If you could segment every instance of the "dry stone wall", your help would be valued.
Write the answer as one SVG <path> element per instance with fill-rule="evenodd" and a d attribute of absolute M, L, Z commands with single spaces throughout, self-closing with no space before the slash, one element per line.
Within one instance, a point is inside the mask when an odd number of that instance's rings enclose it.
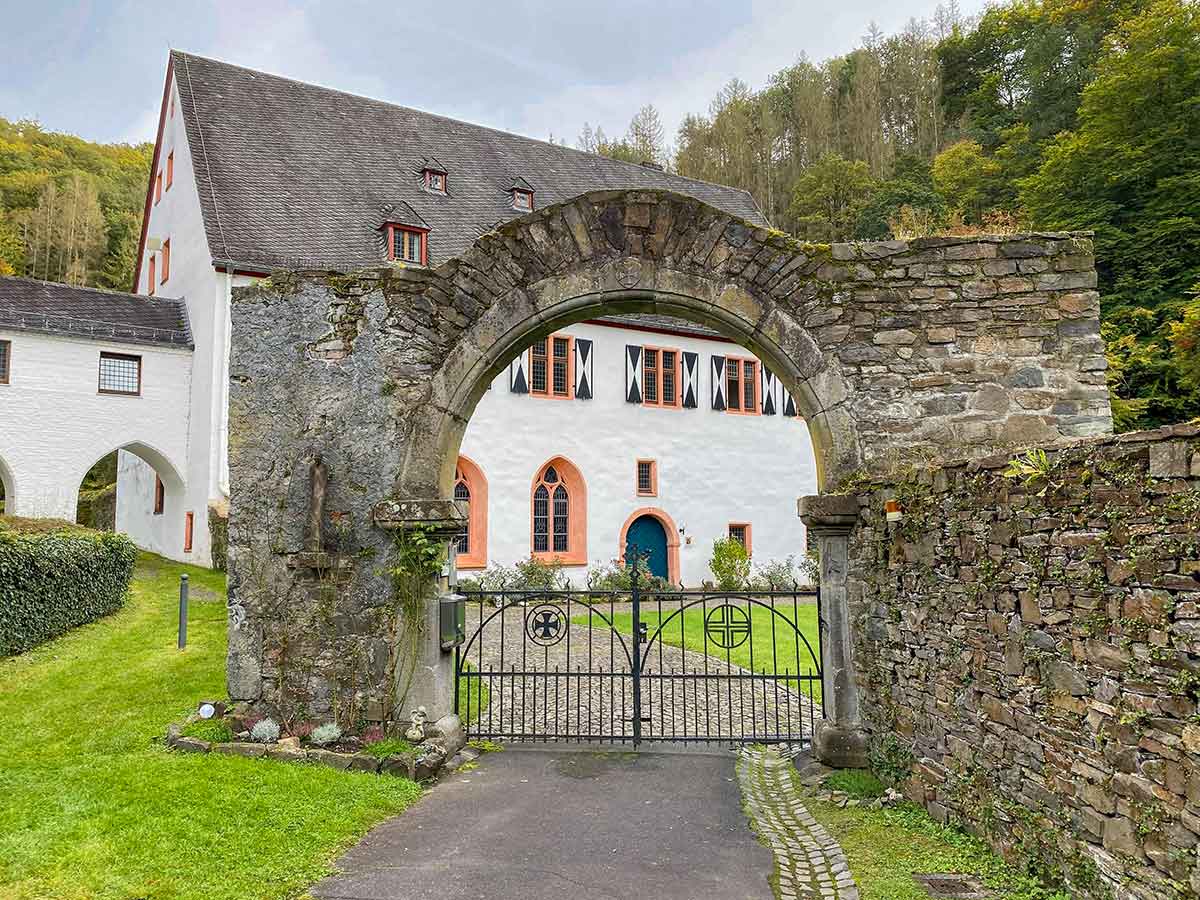
<path fill-rule="evenodd" d="M 906 746 L 917 759 L 908 791 L 938 818 L 958 820 L 988 835 L 998 846 L 1071 886 L 1071 896 L 1165 898 L 1200 896 L 1200 715 L 1200 427 L 1189 425 L 1051 447 L 1046 454 L 1005 454 L 970 462 L 908 469 L 891 477 L 859 481 L 860 523 L 851 538 L 849 586 L 856 667 L 877 763 L 903 765 Z M 884 502 L 897 499 L 904 512 L 900 522 L 887 523 Z"/>

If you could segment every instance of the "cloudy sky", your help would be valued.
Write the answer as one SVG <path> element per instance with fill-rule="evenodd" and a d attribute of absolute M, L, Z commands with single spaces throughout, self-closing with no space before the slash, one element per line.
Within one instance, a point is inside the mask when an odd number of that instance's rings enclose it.
<path fill-rule="evenodd" d="M 235 63 L 537 137 L 565 138 L 573 145 L 585 120 L 616 137 L 642 103 L 653 102 L 660 110 L 669 139 L 685 113 L 705 111 L 714 93 L 733 76 L 760 87 L 772 73 L 804 53 L 817 60 L 852 49 L 874 20 L 886 34 L 899 29 L 910 17 L 929 17 L 937 0 L 755 0 L 751 2 L 662 0 L 454 2 L 360 2 L 252 0 L 137 3 L 124 0 L 6 2 L 0 42 L 0 117 L 38 119 L 45 127 L 103 141 L 153 140 L 168 48 L 174 47 Z M 965 0 L 963 12 L 975 12 L 982 0 Z"/>

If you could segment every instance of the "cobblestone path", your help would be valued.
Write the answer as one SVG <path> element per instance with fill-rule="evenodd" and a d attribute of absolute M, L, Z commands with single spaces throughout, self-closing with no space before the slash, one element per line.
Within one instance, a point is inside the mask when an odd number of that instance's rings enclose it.
<path fill-rule="evenodd" d="M 632 735 L 632 638 L 609 628 L 610 616 L 630 610 L 627 604 L 590 609 L 578 604 L 569 611 L 531 602 L 527 607 L 511 606 L 502 611 L 474 605 L 468 612 L 467 635 L 475 634 L 483 620 L 481 638 L 463 649 L 472 674 L 488 691 L 490 702 L 484 710 L 470 710 L 470 733 L 507 739 L 570 739 L 600 741 L 627 739 Z M 792 679 L 748 671 L 715 655 L 722 651 L 714 646 L 707 654 L 655 641 L 641 645 L 645 656 L 641 679 L 643 740 L 665 739 L 699 741 L 795 740 L 811 737 L 814 723 L 821 715 L 820 703 L 811 697 L 809 682 Z"/>
<path fill-rule="evenodd" d="M 801 802 L 793 763 L 772 748 L 742 748 L 737 765 L 737 774 L 746 808 L 758 833 L 775 854 L 775 888 L 777 900 L 858 900 L 859 894 L 842 849 L 824 827 L 818 824 Z"/>

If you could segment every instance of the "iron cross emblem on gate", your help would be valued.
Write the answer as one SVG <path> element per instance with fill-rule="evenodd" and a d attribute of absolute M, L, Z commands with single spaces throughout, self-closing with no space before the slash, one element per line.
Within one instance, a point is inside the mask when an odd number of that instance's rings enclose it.
<path fill-rule="evenodd" d="M 707 615 L 705 621 L 705 630 L 709 640 L 723 649 L 733 649 L 746 642 L 750 633 L 749 619 L 745 609 L 726 603 L 712 609 Z"/>
<path fill-rule="evenodd" d="M 551 604 L 541 604 L 528 613 L 526 620 L 526 634 L 532 642 L 544 646 L 551 646 L 558 643 L 565 635 L 567 625 L 565 616 L 560 608 Z"/>

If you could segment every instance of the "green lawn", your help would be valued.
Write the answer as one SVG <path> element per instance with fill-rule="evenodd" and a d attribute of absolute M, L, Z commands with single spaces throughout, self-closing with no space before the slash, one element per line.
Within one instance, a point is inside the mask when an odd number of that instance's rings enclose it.
<path fill-rule="evenodd" d="M 23 655 L 0 662 L 0 892 L 6 898 L 292 898 L 329 871 L 332 858 L 374 824 L 414 803 L 421 791 L 409 780 L 262 760 L 172 753 L 160 744 L 166 725 L 192 709 L 199 699 L 224 697 L 225 622 L 224 575 L 142 554 L 129 602 L 122 611 Z M 187 571 L 193 586 L 188 650 L 176 651 L 177 585 L 180 571 Z"/>
<path fill-rule="evenodd" d="M 708 654 L 721 660 L 726 660 L 742 668 L 768 674 L 816 674 L 816 664 L 803 641 L 798 641 L 792 624 L 793 612 L 790 603 L 777 605 L 778 615 L 771 615 L 763 607 L 756 607 L 751 617 L 751 638 L 740 646 L 727 651 L 706 638 L 704 624 L 705 610 L 694 606 L 673 617 L 667 608 L 669 601 L 664 606 L 661 620 L 665 623 L 660 638 L 666 644 Z M 807 638 L 814 654 L 819 652 L 816 604 L 808 603 L 795 607 L 799 631 Z M 641 619 L 648 627 L 649 636 L 654 637 L 661 621 L 653 602 L 642 610 Z M 614 627 L 624 634 L 632 634 L 632 612 L 614 614 Z M 572 622 L 579 625 L 588 625 L 588 614 L 572 616 Z M 819 682 L 813 682 L 814 697 L 819 703 L 821 696 Z M 603 619 L 594 614 L 591 627 L 604 627 Z"/>

